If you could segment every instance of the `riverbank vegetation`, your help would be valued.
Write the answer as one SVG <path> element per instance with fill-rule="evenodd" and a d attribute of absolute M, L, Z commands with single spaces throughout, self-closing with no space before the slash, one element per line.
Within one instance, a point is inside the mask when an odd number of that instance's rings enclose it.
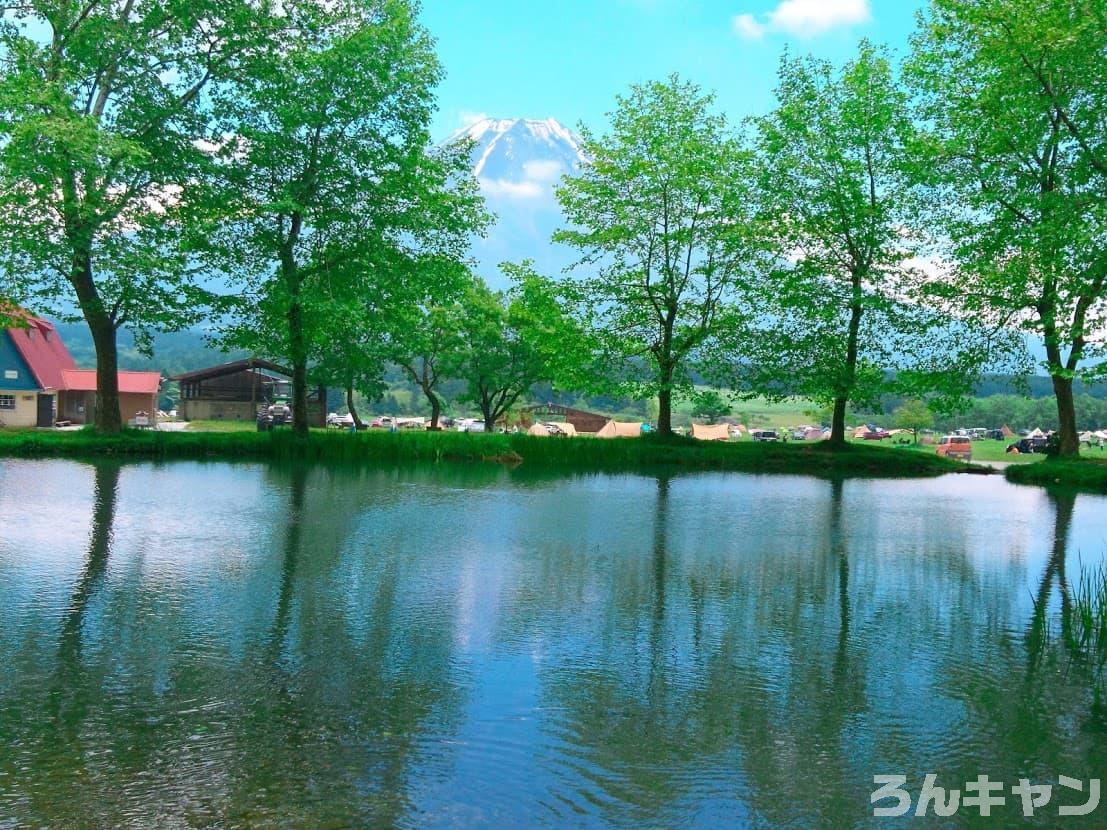
<path fill-rule="evenodd" d="M 292 459 L 364 463 L 434 462 L 446 461 L 497 463 L 579 470 L 648 470 L 655 467 L 824 475 L 854 475 L 904 477 L 929 476 L 972 469 L 963 464 L 908 450 L 866 445 L 851 445 L 836 453 L 826 443 L 786 444 L 702 442 L 680 437 L 645 436 L 637 439 L 547 438 L 518 434 L 402 431 L 394 433 L 375 431 L 360 433 L 313 431 L 305 439 L 287 430 L 265 433 L 124 431 L 115 435 L 100 435 L 91 430 L 58 433 L 28 430 L 0 432 L 0 455 L 24 457 L 109 457 L 143 459 L 287 460 Z"/>
<path fill-rule="evenodd" d="M 1107 459 L 1091 457 L 1078 459 L 1064 458 L 1047 458 L 1043 463 L 1027 465 L 1013 465 L 1005 469 L 1005 478 L 1015 483 L 1041 485 L 1045 486 L 1058 485 L 1107 493 Z"/>
<path fill-rule="evenodd" d="M 491 428 L 536 387 L 656 401 L 656 431 L 668 437 L 681 398 L 695 402 L 708 382 L 735 399 L 810 400 L 831 427 L 830 445 L 846 451 L 846 411 L 873 411 L 893 396 L 943 417 L 963 409 L 982 372 L 1030 372 L 1024 334 L 1044 342 L 1061 457 L 1076 458 L 1080 452 L 1075 386 L 1104 375 L 1107 352 L 1107 149 L 1106 29 L 1084 0 L 930 0 L 904 63 L 868 41 L 844 64 L 785 55 L 771 111 L 737 125 L 719 112 L 712 94 L 674 74 L 616 95 L 606 128 L 582 129 L 581 164 L 555 190 L 566 223 L 550 242 L 575 249 L 578 263 L 561 278 L 536 273 L 529 262 L 503 264 L 512 287 L 494 292 L 475 271 L 468 244 L 492 222 L 471 171 L 470 143 L 431 144 L 435 88 L 444 72 L 412 0 L 292 0 L 278 4 L 213 0 L 206 14 L 163 14 L 159 7 L 120 2 L 62 6 L 35 0 L 1 28 L 0 147 L 0 311 L 18 305 L 56 314 L 79 309 L 96 347 L 96 429 L 105 436 L 121 431 L 117 391 L 118 333 L 129 330 L 145 346 L 151 333 L 205 321 L 216 342 L 291 366 L 293 429 L 308 438 L 306 388 L 317 383 L 342 388 L 356 421 L 356 394 L 380 397 L 387 368 L 401 366 L 437 418 L 444 384 L 455 382 Z"/>

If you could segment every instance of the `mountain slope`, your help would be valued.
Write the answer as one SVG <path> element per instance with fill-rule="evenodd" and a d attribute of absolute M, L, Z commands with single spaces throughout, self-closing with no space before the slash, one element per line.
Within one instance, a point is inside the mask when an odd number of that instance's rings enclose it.
<path fill-rule="evenodd" d="M 480 264 L 482 276 L 494 287 L 503 287 L 504 281 L 497 268 L 500 262 L 532 259 L 539 270 L 551 274 L 561 272 L 572 260 L 572 252 L 550 242 L 551 234 L 564 223 L 554 195 L 554 188 L 563 176 L 575 174 L 586 161 L 579 137 L 556 120 L 506 119 L 485 118 L 455 132 L 446 142 L 467 139 L 473 141 L 473 170 L 489 208 L 496 214 L 497 220 L 487 237 L 474 241 L 474 253 Z"/>

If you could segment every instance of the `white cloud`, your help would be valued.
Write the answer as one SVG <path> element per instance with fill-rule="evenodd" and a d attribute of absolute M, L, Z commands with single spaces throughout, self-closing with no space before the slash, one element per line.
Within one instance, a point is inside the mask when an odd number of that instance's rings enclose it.
<path fill-rule="evenodd" d="M 492 179 L 482 178 L 478 180 L 481 188 L 485 195 L 492 197 L 502 197 L 510 199 L 532 200 L 541 198 L 546 190 L 541 183 L 527 180 L 519 182 L 515 182 L 505 179 Z"/>
<path fill-rule="evenodd" d="M 754 40 L 762 38 L 764 36 L 766 29 L 765 25 L 757 21 L 752 14 L 745 13 L 736 16 L 733 20 L 733 26 L 736 33 L 744 39 Z"/>
<path fill-rule="evenodd" d="M 732 25 L 736 34 L 745 39 L 759 39 L 769 32 L 781 33 L 801 38 L 814 38 L 836 29 L 867 23 L 872 19 L 869 0 L 782 0 L 775 8 L 763 15 L 760 20 L 748 13 L 740 14 L 733 18 Z"/>
<path fill-rule="evenodd" d="M 565 171 L 564 165 L 556 160 L 538 160 L 525 162 L 523 166 L 525 180 L 543 183 L 552 183 L 558 181 Z"/>
<path fill-rule="evenodd" d="M 522 179 L 518 181 L 504 178 L 494 179 L 483 177 L 477 178 L 484 195 L 490 197 L 498 197 L 515 200 L 535 201 L 553 198 L 553 185 L 557 183 L 566 171 L 564 164 L 556 160 L 535 160 L 522 163 Z"/>

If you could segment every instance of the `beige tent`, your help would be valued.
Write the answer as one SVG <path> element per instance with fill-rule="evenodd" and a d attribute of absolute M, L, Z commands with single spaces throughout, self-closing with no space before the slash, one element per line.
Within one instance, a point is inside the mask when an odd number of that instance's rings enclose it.
<path fill-rule="evenodd" d="M 869 431 L 868 426 L 862 426 L 855 429 L 853 436 L 856 439 L 862 439 Z"/>
<path fill-rule="evenodd" d="M 1044 433 L 1040 428 L 1036 428 L 1026 436 L 1029 438 L 1039 438 L 1046 437 L 1046 433 Z"/>
<path fill-rule="evenodd" d="M 1001 433 L 1003 434 L 1004 438 L 1010 438 L 1014 436 L 1014 432 L 1010 428 L 1008 425 L 1004 424 L 1001 429 Z"/>
<path fill-rule="evenodd" d="M 577 434 L 576 430 L 573 424 L 566 422 L 542 422 L 532 425 L 528 430 L 528 434 L 532 435 L 545 437 L 553 435 L 572 437 Z"/>
<path fill-rule="evenodd" d="M 613 420 L 608 420 L 606 424 L 594 435 L 598 438 L 640 437 L 642 425 L 641 422 L 617 422 Z"/>
<path fill-rule="evenodd" d="M 692 437 L 701 440 L 713 440 L 724 441 L 729 440 L 730 435 L 729 426 L 725 424 L 709 425 L 692 423 Z"/>

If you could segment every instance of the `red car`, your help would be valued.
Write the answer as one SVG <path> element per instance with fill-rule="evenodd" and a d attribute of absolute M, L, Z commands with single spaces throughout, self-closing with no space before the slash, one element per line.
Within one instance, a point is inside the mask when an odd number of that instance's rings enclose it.
<path fill-rule="evenodd" d="M 890 437 L 890 433 L 886 430 L 882 429 L 877 429 L 879 430 L 865 432 L 862 436 L 864 440 L 883 440 Z"/>

